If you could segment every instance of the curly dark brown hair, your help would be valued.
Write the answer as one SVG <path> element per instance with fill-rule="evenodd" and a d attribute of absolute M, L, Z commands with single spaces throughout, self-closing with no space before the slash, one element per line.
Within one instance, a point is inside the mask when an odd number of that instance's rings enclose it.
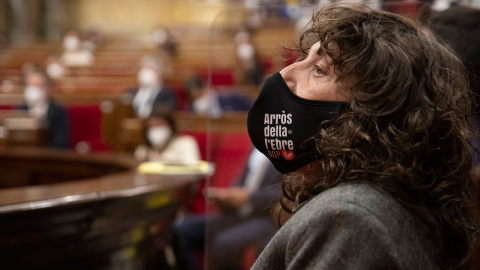
<path fill-rule="evenodd" d="M 471 253 L 478 237 L 479 226 L 472 211 L 478 197 L 474 184 L 479 178 L 472 173 L 474 158 L 479 152 L 476 145 L 479 140 L 472 116 L 468 76 L 463 65 L 454 55 L 451 50 L 437 42 L 434 37 L 424 34 L 417 23 L 400 15 L 371 9 L 362 5 L 341 5 L 326 6 L 314 14 L 310 25 L 301 35 L 297 50 L 305 54 L 314 42 L 320 41 L 321 45 L 318 54 L 325 53 L 332 59 L 339 81 L 351 81 L 353 99 L 350 108 L 337 119 L 323 125 L 321 130 L 314 136 L 318 150 L 324 158 L 307 166 L 308 174 L 295 172 L 284 176 L 282 183 L 282 198 L 274 213 L 280 225 L 291 216 L 295 207 L 320 193 L 341 183 L 352 181 L 363 181 L 387 191 L 414 215 L 431 227 L 439 235 L 446 255 L 442 262 L 447 269 L 468 269 L 472 267 Z"/>

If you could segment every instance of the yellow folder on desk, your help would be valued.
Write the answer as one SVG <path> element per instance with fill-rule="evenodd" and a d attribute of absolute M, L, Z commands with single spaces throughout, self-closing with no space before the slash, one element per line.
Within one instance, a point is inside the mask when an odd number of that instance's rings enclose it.
<path fill-rule="evenodd" d="M 167 163 L 156 161 L 152 161 L 150 162 L 144 162 L 140 164 L 138 168 L 138 172 L 148 174 L 209 174 L 213 174 L 213 165 L 205 161 L 199 161 L 194 164 L 175 164 Z"/>

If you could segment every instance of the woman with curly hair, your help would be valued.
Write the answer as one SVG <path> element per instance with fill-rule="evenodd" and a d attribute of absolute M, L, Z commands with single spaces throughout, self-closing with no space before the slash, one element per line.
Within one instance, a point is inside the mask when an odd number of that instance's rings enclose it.
<path fill-rule="evenodd" d="M 285 174 L 282 184 L 282 198 L 275 213 L 281 228 L 257 260 L 252 269 L 469 269 L 473 267 L 472 253 L 478 239 L 479 225 L 473 212 L 478 195 L 474 186 L 478 179 L 473 172 L 472 157 L 478 153 L 474 142 L 479 139 L 473 123 L 468 77 L 464 67 L 448 48 L 441 45 L 432 37 L 424 34 L 416 23 L 399 15 L 371 9 L 362 5 L 343 5 L 327 6 L 315 13 L 310 24 L 300 37 L 298 50 L 304 54 L 303 58 L 267 79 L 248 116 L 248 131 L 254 145 L 269 158 L 277 169 Z"/>

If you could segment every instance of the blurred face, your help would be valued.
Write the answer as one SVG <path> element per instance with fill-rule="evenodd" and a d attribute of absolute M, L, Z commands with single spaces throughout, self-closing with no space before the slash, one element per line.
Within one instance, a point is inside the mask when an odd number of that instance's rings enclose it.
<path fill-rule="evenodd" d="M 154 149 L 160 150 L 165 147 L 172 136 L 172 131 L 168 123 L 165 119 L 161 118 L 151 118 L 147 121 L 148 129 L 147 134 L 147 138 L 150 143 Z"/>
<path fill-rule="evenodd" d="M 192 87 L 190 90 L 190 96 L 192 100 L 196 100 L 200 98 L 206 94 L 207 92 L 205 86 L 204 88 L 196 87 Z"/>
<path fill-rule="evenodd" d="M 29 74 L 27 77 L 27 85 L 30 86 L 34 86 L 46 89 L 48 88 L 45 79 L 41 74 L 33 73 L 34 74 Z"/>
<path fill-rule="evenodd" d="M 154 85 L 158 84 L 161 80 L 161 76 L 157 70 L 151 67 L 147 66 L 142 68 L 141 68 L 139 72 L 138 73 L 138 81 L 140 85 L 145 86 Z"/>
<path fill-rule="evenodd" d="M 66 35 L 63 41 L 63 46 L 65 50 L 70 51 L 75 51 L 79 49 L 80 49 L 81 43 L 79 36 L 75 33 L 74 32 L 70 32 L 70 33 Z"/>
<path fill-rule="evenodd" d="M 168 123 L 165 119 L 161 118 L 149 118 L 147 122 L 148 128 L 161 127 L 169 127 Z"/>
<path fill-rule="evenodd" d="M 26 79 L 27 86 L 24 93 L 24 97 L 26 101 L 29 106 L 33 106 L 47 101 L 49 94 L 49 88 L 46 81 L 45 77 L 41 74 L 36 73 L 32 73 L 27 75 L 27 81 Z"/>
<path fill-rule="evenodd" d="M 331 101 L 344 101 L 349 102 L 353 99 L 351 93 L 347 84 L 336 81 L 338 76 L 334 71 L 331 59 L 327 54 L 323 53 L 319 56 L 317 52 L 320 46 L 320 42 L 316 42 L 310 49 L 307 57 L 303 60 L 292 64 L 283 69 L 280 73 L 288 86 L 296 95 L 305 99 Z"/>

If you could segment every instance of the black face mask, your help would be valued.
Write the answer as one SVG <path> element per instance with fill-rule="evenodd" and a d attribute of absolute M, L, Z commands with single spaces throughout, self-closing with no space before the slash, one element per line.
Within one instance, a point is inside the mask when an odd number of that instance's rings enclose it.
<path fill-rule="evenodd" d="M 266 80 L 257 99 L 248 112 L 247 126 L 249 135 L 253 145 L 269 159 L 277 170 L 284 174 L 295 171 L 305 165 L 322 158 L 321 154 L 316 149 L 314 140 L 308 140 L 319 131 L 321 123 L 326 120 L 330 120 L 339 116 L 340 112 L 349 106 L 349 103 L 337 101 L 321 101 L 304 99 L 294 94 L 283 79 L 279 72 L 266 79 Z"/>

